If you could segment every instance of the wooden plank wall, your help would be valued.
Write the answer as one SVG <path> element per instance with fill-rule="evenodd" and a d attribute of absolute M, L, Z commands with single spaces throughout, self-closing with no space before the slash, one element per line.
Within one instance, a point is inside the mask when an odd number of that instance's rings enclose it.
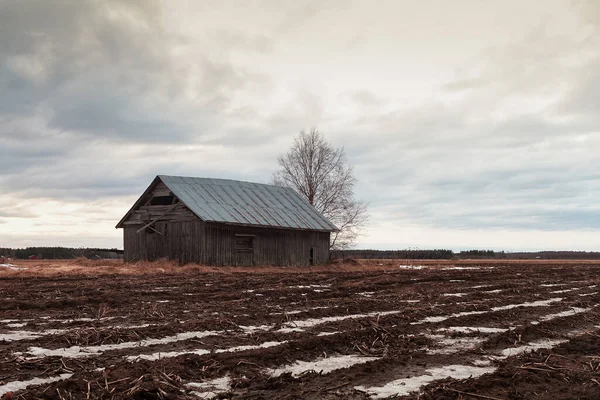
<path fill-rule="evenodd" d="M 144 260 L 155 260 L 163 257 L 175 260 L 183 264 L 193 262 L 216 266 L 254 265 L 308 266 L 311 246 L 314 250 L 314 264 L 325 264 L 329 259 L 329 233 L 239 226 L 203 222 L 197 221 L 164 221 L 155 223 L 155 228 L 163 234 L 151 233 L 147 230 L 137 233 L 140 225 L 125 225 L 124 234 L 125 261 Z M 253 235 L 253 252 L 235 252 L 235 235 Z"/>
<path fill-rule="evenodd" d="M 314 248 L 314 264 L 325 264 L 329 259 L 329 232 L 318 232 L 238 226 L 212 223 L 208 223 L 205 228 L 206 242 L 206 252 L 204 262 L 209 265 L 270 265 L 293 266 L 309 266 L 310 247 Z M 254 235 L 253 245 L 254 249 L 253 259 L 246 256 L 241 257 L 235 250 L 235 234 Z"/>
<path fill-rule="evenodd" d="M 204 223 L 196 219 L 195 221 L 159 221 L 153 225 L 158 232 L 146 229 L 137 234 L 137 230 L 144 225 L 126 225 L 124 228 L 124 246 L 125 252 L 124 257 L 125 261 L 131 261 L 146 260 L 153 261 L 162 258 L 166 258 L 176 260 L 181 263 L 199 262 L 203 259 L 204 253 L 204 243 L 202 239 L 203 235 Z"/>

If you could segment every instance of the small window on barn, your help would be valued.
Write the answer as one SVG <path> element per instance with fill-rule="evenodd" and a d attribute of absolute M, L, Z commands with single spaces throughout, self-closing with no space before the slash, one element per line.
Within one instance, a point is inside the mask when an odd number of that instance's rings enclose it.
<path fill-rule="evenodd" d="M 309 265 L 313 266 L 314 264 L 314 248 L 312 247 L 310 248 L 309 259 Z"/>
<path fill-rule="evenodd" d="M 150 205 L 170 205 L 175 204 L 176 200 L 177 199 L 173 196 L 154 196 L 150 201 Z"/>
<path fill-rule="evenodd" d="M 235 238 L 235 251 L 240 253 L 249 252 L 253 252 L 253 246 L 254 236 L 252 235 L 236 235 Z"/>

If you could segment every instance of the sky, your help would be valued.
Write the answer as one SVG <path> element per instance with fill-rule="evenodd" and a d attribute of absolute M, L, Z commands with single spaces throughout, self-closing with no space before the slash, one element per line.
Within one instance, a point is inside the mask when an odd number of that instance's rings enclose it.
<path fill-rule="evenodd" d="M 226 178 L 268 183 L 277 167 L 277 156 L 287 151 L 300 131 L 317 127 L 335 147 L 344 147 L 357 179 L 355 196 L 369 204 L 370 219 L 356 246 L 360 248 L 427 248 L 521 250 L 600 250 L 600 57 L 600 2 L 593 0 L 498 1 L 318 0 L 215 1 L 211 0 L 0 0 L 0 247 L 51 246 L 122 247 L 122 232 L 114 226 L 157 174 Z"/>

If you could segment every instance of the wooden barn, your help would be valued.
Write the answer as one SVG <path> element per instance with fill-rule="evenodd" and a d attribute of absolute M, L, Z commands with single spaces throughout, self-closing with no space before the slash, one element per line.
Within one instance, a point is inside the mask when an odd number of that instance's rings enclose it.
<path fill-rule="evenodd" d="M 309 204 L 307 200 L 292 189 L 270 185 L 223 179 L 197 178 L 158 175 L 116 227 L 124 229 L 124 257 L 126 261 L 169 259 L 184 263 L 193 262 L 207 265 L 228 266 L 272 265 L 285 266 L 306 266 L 326 263 L 329 259 L 330 233 L 337 229 L 334 225 Z"/>

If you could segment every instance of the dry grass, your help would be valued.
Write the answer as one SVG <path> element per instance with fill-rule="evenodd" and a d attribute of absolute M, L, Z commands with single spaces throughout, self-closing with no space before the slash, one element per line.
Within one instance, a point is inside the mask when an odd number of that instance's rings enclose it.
<path fill-rule="evenodd" d="M 179 265 L 175 262 L 167 260 L 162 260 L 151 262 L 126 263 L 121 260 L 90 260 L 83 258 L 72 260 L 14 260 L 10 262 L 19 268 L 28 268 L 24 270 L 14 270 L 6 268 L 0 268 L 0 276 L 45 276 L 66 274 L 91 275 L 107 274 L 132 275 L 159 274 L 212 273 L 232 274 L 239 273 L 288 273 L 337 272 L 381 271 L 398 270 L 398 265 L 424 265 L 432 267 L 457 266 L 496 266 L 520 264 L 525 265 L 600 265 L 600 260 L 407 260 L 403 259 L 393 260 L 359 260 L 337 261 L 327 265 L 310 267 L 284 267 L 264 266 L 242 267 L 218 267 L 195 264 Z"/>

